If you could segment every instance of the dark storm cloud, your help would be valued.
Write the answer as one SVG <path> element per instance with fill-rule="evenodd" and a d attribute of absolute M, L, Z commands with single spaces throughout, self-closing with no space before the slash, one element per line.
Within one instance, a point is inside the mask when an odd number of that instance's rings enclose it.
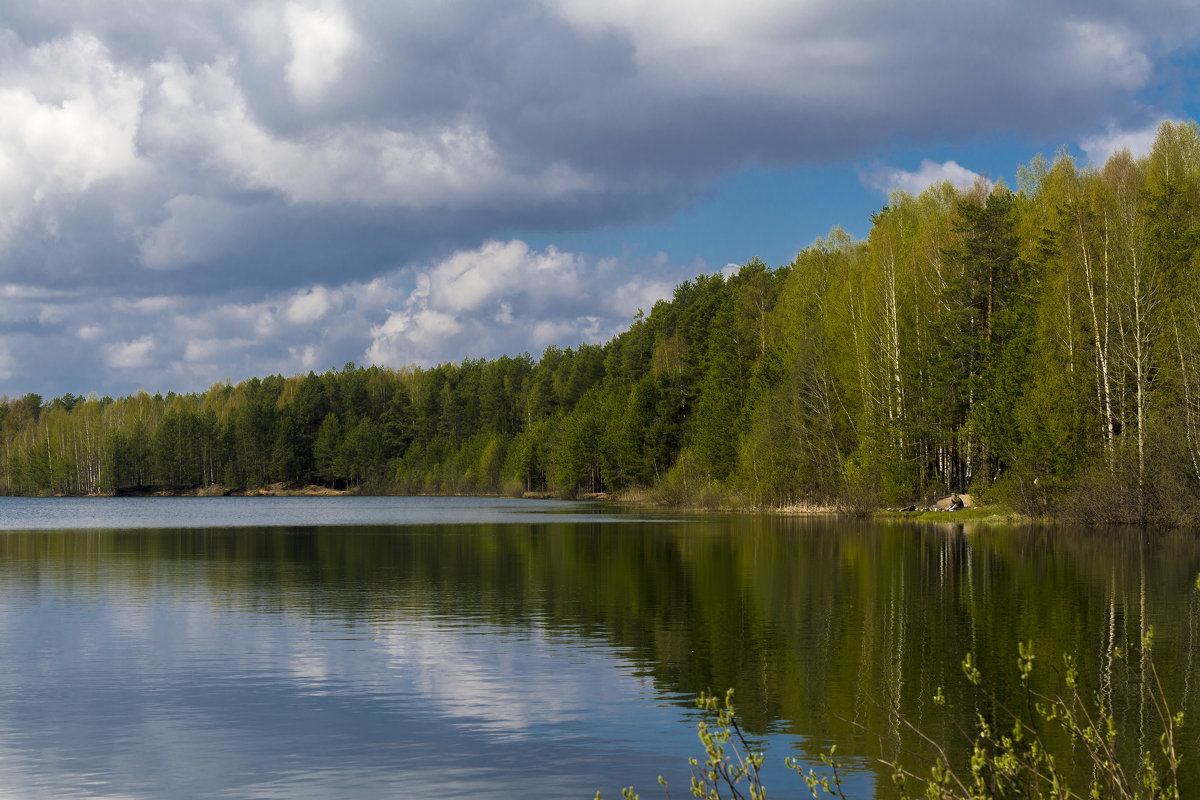
<path fill-rule="evenodd" d="M 668 209 L 716 175 L 751 162 L 787 165 L 862 157 L 890 141 L 946 140 L 1010 131 L 1069 137 L 1107 122 L 1136 123 L 1145 111 L 1130 101 L 1154 72 L 1149 48 L 1195 32 L 1191 16 L 1166 6 L 1153 12 L 1082 7 L 950 5 L 749 3 L 697 9 L 693 3 L 564 3 L 297 3 L 25 4 L 8 16 L 6 72 L 9 89 L 32 84 L 36 106 L 91 105 L 62 126 L 86 126 L 89 112 L 112 128 L 107 149 L 127 148 L 125 164 L 93 146 L 103 179 L 42 191 L 46 213 L 81 214 L 66 230 L 31 212 L 19 219 L 26 256 L 0 264 L 5 272 L 53 252 L 104 251 L 105 272 L 189 263 L 237 264 L 301 284 L 313 277 L 298 258 L 296 271 L 276 270 L 262 252 L 287 239 L 313 255 L 340 248 L 359 276 L 503 229 L 552 217 L 546 228 L 586 228 Z M 199 197 L 241 231 L 219 230 L 185 214 L 202 206 Z M 111 209 L 113 220 L 80 212 L 91 200 Z M 131 106 L 133 118 L 110 118 L 121 101 Z"/>

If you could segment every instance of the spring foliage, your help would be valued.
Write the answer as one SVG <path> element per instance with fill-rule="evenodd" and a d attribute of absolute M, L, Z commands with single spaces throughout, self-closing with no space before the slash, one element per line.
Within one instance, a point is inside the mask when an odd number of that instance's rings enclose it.
<path fill-rule="evenodd" d="M 1104 797 L 1119 800 L 1180 800 L 1184 716 L 1165 694 L 1152 657 L 1153 629 L 1143 639 L 1140 654 L 1143 687 L 1152 704 L 1157 740 L 1133 751 L 1117 747 L 1121 735 L 1113 711 L 1103 694 L 1083 691 L 1074 658 L 1065 655 L 1055 690 L 1036 689 L 1033 679 L 1035 657 L 1031 643 L 1019 645 L 1017 664 L 1022 695 L 1018 704 L 1007 706 L 990 687 L 969 652 L 961 665 L 968 682 L 975 688 L 980 707 L 974 731 L 956 731 L 967 747 L 955 746 L 928 735 L 893 708 L 888 710 L 896 723 L 888 727 L 903 731 L 908 742 L 889 742 L 887 736 L 877 733 L 881 751 L 901 749 L 899 758 L 879 757 L 878 764 L 891 778 L 897 798 L 925 797 L 934 800 L 991 800 L 995 798 L 1020 797 L 1042 800 L 1081 800 Z M 691 758 L 691 796 L 711 800 L 764 800 L 768 793 L 759 774 L 766 757 L 750 745 L 737 719 L 730 688 L 723 702 L 704 692 L 696 704 L 707 715 L 696 726 L 705 759 Z M 820 773 L 798 758 L 786 757 L 786 765 L 801 778 L 813 798 L 847 798 L 835 744 L 820 756 L 824 767 Z M 944 708 L 946 700 L 939 686 L 931 701 L 935 707 Z M 639 800 L 632 786 L 622 791 L 625 800 Z M 667 798 L 670 786 L 660 777 Z"/>

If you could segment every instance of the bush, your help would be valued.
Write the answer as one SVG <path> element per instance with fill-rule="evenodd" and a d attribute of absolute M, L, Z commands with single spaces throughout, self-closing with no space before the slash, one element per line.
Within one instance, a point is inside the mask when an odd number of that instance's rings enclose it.
<path fill-rule="evenodd" d="M 678 506 L 714 510 L 738 507 L 740 503 L 723 484 L 706 473 L 701 467 L 692 448 L 685 448 L 674 465 L 670 468 L 664 477 L 648 494 L 656 501 L 667 506 Z"/>
<path fill-rule="evenodd" d="M 979 713 L 973 733 L 959 729 L 969 754 L 965 761 L 952 757 L 949 743 L 935 740 L 891 708 L 892 727 L 911 734 L 912 745 L 889 742 L 892 748 L 899 746 L 910 759 L 907 763 L 881 758 L 877 762 L 889 772 L 900 798 L 921 796 L 941 800 L 978 800 L 1013 797 L 1061 800 L 1092 798 L 1179 800 L 1183 715 L 1166 698 L 1152 656 L 1153 630 L 1143 638 L 1141 680 L 1154 708 L 1157 731 L 1138 740 L 1156 744 L 1123 751 L 1117 745 L 1120 735 L 1112 710 L 1101 695 L 1086 697 L 1082 691 L 1074 658 L 1064 655 L 1059 687 L 1053 694 L 1036 689 L 1032 680 L 1035 658 L 1031 645 L 1019 645 L 1018 672 L 1023 694 L 1020 707 L 1008 707 L 988 688 L 970 653 L 963 661 L 963 672 L 989 713 Z M 707 715 L 696 726 L 704 751 L 704 759 L 691 758 L 691 795 L 709 800 L 727 797 L 760 800 L 767 795 L 759 775 L 765 756 L 751 749 L 737 721 L 730 689 L 723 702 L 704 692 L 696 703 Z M 789 756 L 786 765 L 800 776 L 812 797 L 845 798 L 834 745 L 821 757 L 829 773 L 820 775 Z M 1072 789 L 1069 783 L 1078 776 L 1089 776 L 1082 790 Z M 931 699 L 936 708 L 946 707 L 941 687 Z M 631 786 L 622 793 L 625 800 L 638 800 Z M 926 773 L 918 772 L 913 763 L 924 763 Z M 884 745 L 885 735 L 869 731 Z M 666 782 L 660 777 L 667 798 L 671 797 Z M 1061 765 L 1075 765 L 1069 773 Z"/>

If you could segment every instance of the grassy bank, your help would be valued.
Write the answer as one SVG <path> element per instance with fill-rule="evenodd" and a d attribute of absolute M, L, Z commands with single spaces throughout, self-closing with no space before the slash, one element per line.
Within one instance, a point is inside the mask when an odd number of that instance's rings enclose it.
<path fill-rule="evenodd" d="M 1000 507 L 976 507 L 954 511 L 938 510 L 895 511 L 889 510 L 876 512 L 871 516 L 876 519 L 916 521 L 974 523 L 1006 525 L 1032 523 L 1033 519 L 1016 511 Z"/>

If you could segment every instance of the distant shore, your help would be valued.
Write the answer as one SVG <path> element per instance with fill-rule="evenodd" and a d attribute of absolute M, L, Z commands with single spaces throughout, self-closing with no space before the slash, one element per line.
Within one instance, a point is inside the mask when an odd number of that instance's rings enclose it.
<path fill-rule="evenodd" d="M 316 497 L 371 496 L 370 492 L 362 492 L 358 489 L 334 489 L 313 484 L 301 486 L 279 482 L 252 488 L 231 488 L 218 484 L 191 489 L 171 490 L 152 488 L 121 491 L 115 496 L 124 497 Z M 793 504 L 770 508 L 748 507 L 717 507 L 683 504 L 674 505 L 650 500 L 641 492 L 629 497 L 616 493 L 597 492 L 580 495 L 573 499 L 579 502 L 602 502 L 649 508 L 659 508 L 692 513 L 769 514 L 788 516 L 853 516 L 833 505 L 821 504 Z M 870 519 L 933 522 L 961 522 L 1003 524 L 1028 524 L 1034 519 L 1005 507 L 985 506 L 954 510 L 923 508 L 912 510 L 878 509 L 861 515 Z M 516 499 L 542 500 L 547 499 L 563 499 L 550 492 L 525 492 Z M 100 497 L 112 495 L 53 495 L 57 497 Z M 452 496 L 448 495 L 404 495 L 409 496 Z M 469 495 L 483 497 L 500 495 Z"/>
<path fill-rule="evenodd" d="M 231 489 L 218 484 L 192 489 L 174 490 L 151 489 L 122 491 L 116 496 L 127 497 L 211 497 L 234 496 L 261 497 L 318 496 L 346 496 L 354 492 L 313 485 L 301 486 L 290 486 L 284 483 L 273 483 L 264 487 Z"/>

